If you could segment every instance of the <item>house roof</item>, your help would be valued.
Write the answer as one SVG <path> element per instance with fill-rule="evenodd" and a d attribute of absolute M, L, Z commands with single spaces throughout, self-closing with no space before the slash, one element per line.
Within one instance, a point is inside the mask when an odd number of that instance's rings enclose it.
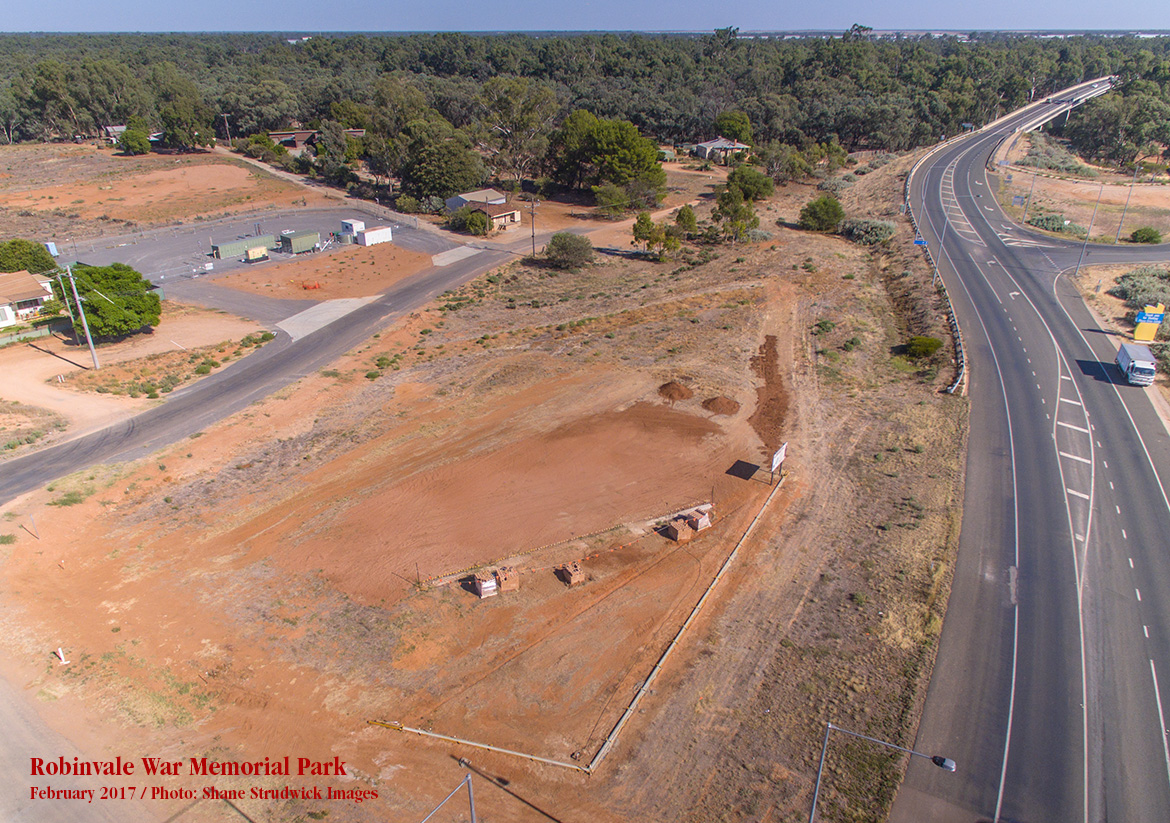
<path fill-rule="evenodd" d="M 455 195 L 467 202 L 490 203 L 493 201 L 501 201 L 506 199 L 504 194 L 490 188 Z"/>
<path fill-rule="evenodd" d="M 512 205 L 506 204 L 500 204 L 482 203 L 473 207 L 472 211 L 482 212 L 493 218 L 501 216 L 520 212 L 520 209 Z"/>
<path fill-rule="evenodd" d="M 751 146 L 739 142 L 735 140 L 726 138 L 720 136 L 713 140 L 697 144 L 709 150 L 713 149 L 718 150 L 730 150 L 734 151 L 751 149 Z"/>
<path fill-rule="evenodd" d="M 9 273 L 0 273 L 0 304 L 10 304 L 36 298 L 47 298 L 49 293 L 43 283 L 47 283 L 47 278 L 40 278 L 25 271 L 20 271 Z"/>

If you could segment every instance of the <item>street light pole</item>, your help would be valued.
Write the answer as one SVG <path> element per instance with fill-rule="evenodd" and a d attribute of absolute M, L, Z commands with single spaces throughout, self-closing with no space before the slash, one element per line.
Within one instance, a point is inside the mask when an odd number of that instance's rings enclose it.
<path fill-rule="evenodd" d="M 1133 191 L 1141 166 L 1139 162 L 1135 158 L 1135 174 L 1127 195 L 1127 199 L 1119 223 L 1115 240 L 1115 244 L 1119 243 L 1120 234 L 1122 230 L 1123 223 L 1125 218 Z"/>
<path fill-rule="evenodd" d="M 1104 184 L 1102 182 L 1099 192 L 1091 217 L 1090 222 L 1078 261 L 1076 268 L 1073 275 L 1074 280 L 1079 275 L 1079 271 L 1084 261 L 1092 229 L 1103 191 Z"/>
<path fill-rule="evenodd" d="M 836 731 L 906 753 L 910 755 L 928 759 L 936 766 L 950 772 L 955 772 L 957 767 L 954 760 L 938 755 L 928 755 L 872 737 L 845 729 L 836 725 L 831 722 L 827 722 L 817 774 L 812 805 L 809 817 L 809 823 L 814 823 L 815 816 L 824 764 L 826 758 L 827 748 L 831 731 Z"/>

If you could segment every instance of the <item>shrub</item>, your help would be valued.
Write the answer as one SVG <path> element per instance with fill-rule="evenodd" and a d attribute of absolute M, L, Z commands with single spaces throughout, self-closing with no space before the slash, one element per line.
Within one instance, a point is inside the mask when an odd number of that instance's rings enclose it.
<path fill-rule="evenodd" d="M 1042 133 L 1035 132 L 1030 135 L 1030 146 L 1027 156 L 1019 161 L 1020 165 L 1053 170 L 1085 177 L 1094 178 L 1098 176 L 1096 171 L 1084 165 L 1061 145 Z"/>
<path fill-rule="evenodd" d="M 1034 216 L 1027 221 L 1028 224 L 1046 231 L 1057 232 L 1064 232 L 1066 228 L 1066 222 L 1062 215 L 1047 214 Z"/>
<path fill-rule="evenodd" d="M 941 348 L 943 344 L 941 340 L 937 338 L 926 336 L 912 336 L 906 346 L 906 352 L 907 356 L 913 359 L 924 359 L 932 356 Z"/>
<path fill-rule="evenodd" d="M 828 192 L 834 195 L 838 195 L 850 187 L 853 183 L 845 181 L 843 178 L 829 178 L 819 183 L 817 188 L 822 191 Z"/>
<path fill-rule="evenodd" d="M 475 236 L 483 236 L 488 234 L 491 224 L 487 215 L 482 212 L 477 211 L 471 213 L 466 220 L 465 227 L 466 231 Z"/>
<path fill-rule="evenodd" d="M 381 376 L 381 372 L 377 370 L 369 370 L 365 375 L 366 378 L 370 380 L 376 380 Z"/>
<path fill-rule="evenodd" d="M 593 258 L 593 248 L 589 238 L 567 232 L 558 232 L 553 235 L 545 249 L 545 253 L 549 263 L 555 268 L 569 270 L 575 270 L 591 262 Z"/>
<path fill-rule="evenodd" d="M 891 221 L 860 219 L 848 219 L 841 222 L 839 232 L 848 239 L 862 245 L 874 245 L 884 243 L 891 239 L 895 232 L 895 226 Z"/>
<path fill-rule="evenodd" d="M 419 201 L 415 198 L 409 195 L 399 195 L 396 201 L 395 206 L 397 211 L 407 214 L 412 214 L 419 213 L 421 209 Z"/>
<path fill-rule="evenodd" d="M 1146 226 L 1138 228 L 1132 232 L 1130 238 L 1132 242 L 1138 243 L 1157 244 L 1162 242 L 1162 237 L 1160 232 L 1155 228 Z"/>
<path fill-rule="evenodd" d="M 746 231 L 743 238 L 746 242 L 764 242 L 773 239 L 773 235 L 769 232 L 758 228 L 753 228 Z"/>
<path fill-rule="evenodd" d="M 801 210 L 799 218 L 799 226 L 803 229 L 813 231 L 827 232 L 834 231 L 845 217 L 844 210 L 839 201 L 831 195 L 824 195 L 811 201 Z"/>

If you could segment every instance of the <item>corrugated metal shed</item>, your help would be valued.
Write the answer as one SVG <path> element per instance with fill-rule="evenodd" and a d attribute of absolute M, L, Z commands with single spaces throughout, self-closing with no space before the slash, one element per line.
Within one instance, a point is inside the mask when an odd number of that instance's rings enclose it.
<path fill-rule="evenodd" d="M 271 251 L 281 246 L 275 235 L 268 234 L 252 237 L 248 237 L 213 245 L 212 250 L 214 257 L 222 259 L 244 256 L 248 249 L 263 246 Z"/>
<path fill-rule="evenodd" d="M 299 231 L 281 236 L 281 250 L 286 253 L 296 254 L 311 251 L 320 244 L 320 233 L 313 231 Z"/>

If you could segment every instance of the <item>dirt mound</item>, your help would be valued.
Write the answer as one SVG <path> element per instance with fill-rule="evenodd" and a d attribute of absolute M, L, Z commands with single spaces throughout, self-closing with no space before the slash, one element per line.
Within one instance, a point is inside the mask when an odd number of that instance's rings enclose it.
<path fill-rule="evenodd" d="M 725 396 L 717 396 L 705 400 L 701 403 L 703 408 L 717 415 L 734 415 L 740 410 L 740 404 L 734 400 Z"/>
<path fill-rule="evenodd" d="M 692 398 L 694 394 L 692 390 L 681 384 L 675 381 L 669 381 L 659 387 L 658 392 L 660 396 L 672 403 L 683 400 L 687 400 Z"/>

